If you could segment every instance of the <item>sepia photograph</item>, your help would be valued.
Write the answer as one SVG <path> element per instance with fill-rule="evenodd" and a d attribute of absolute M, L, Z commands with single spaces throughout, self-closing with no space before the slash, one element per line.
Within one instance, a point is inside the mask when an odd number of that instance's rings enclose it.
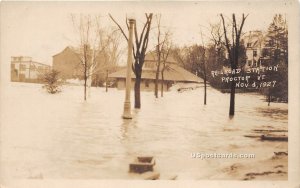
<path fill-rule="evenodd" d="M 299 134 L 299 1 L 273 1 L 133 1 L 129 2 L 105 1 L 83 2 L 79 1 L 53 2 L 1 1 L 1 91 L 0 162 L 0 187 L 53 187 L 49 181 L 57 182 L 56 187 L 64 187 L 64 180 L 72 184 L 78 180 L 96 185 L 110 185 L 120 182 L 113 187 L 123 187 L 133 182 L 133 187 L 148 187 L 150 182 L 171 183 L 173 187 L 184 181 L 191 185 L 222 186 L 221 182 L 235 182 L 239 185 L 256 185 L 260 187 L 300 187 Z"/>

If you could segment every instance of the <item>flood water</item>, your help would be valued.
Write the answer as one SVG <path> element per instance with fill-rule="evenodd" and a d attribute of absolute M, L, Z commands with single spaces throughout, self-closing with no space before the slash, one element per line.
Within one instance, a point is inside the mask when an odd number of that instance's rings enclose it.
<path fill-rule="evenodd" d="M 147 155 L 154 156 L 156 160 L 155 170 L 160 171 L 162 179 L 176 175 L 178 179 L 218 179 L 225 173 L 224 168 L 237 162 L 251 163 L 260 160 L 270 158 L 274 151 L 281 151 L 288 143 L 262 142 L 256 139 L 243 137 L 253 129 L 274 128 L 287 129 L 288 105 L 281 103 L 267 105 L 262 96 L 255 94 L 236 94 L 236 113 L 234 118 L 229 119 L 228 115 L 229 105 L 229 95 L 221 93 L 209 87 L 208 92 L 207 106 L 203 106 L 203 88 L 179 93 L 175 91 L 164 93 L 164 97 L 155 99 L 153 92 L 141 92 L 142 108 L 138 110 L 132 109 L 133 120 L 122 120 L 123 106 L 125 92 L 109 88 L 107 94 L 103 88 L 92 88 L 88 100 L 83 102 L 83 87 L 75 86 L 65 86 L 60 94 L 53 95 L 47 94 L 38 84 L 11 83 L 3 94 L 1 136 L 1 178 L 24 178 L 43 179 L 56 178 L 97 179 L 132 179 L 128 172 L 128 165 L 136 156 Z M 247 153 L 256 155 L 255 159 L 216 159 L 204 160 L 191 158 L 191 154 L 196 152 L 215 153 Z"/>

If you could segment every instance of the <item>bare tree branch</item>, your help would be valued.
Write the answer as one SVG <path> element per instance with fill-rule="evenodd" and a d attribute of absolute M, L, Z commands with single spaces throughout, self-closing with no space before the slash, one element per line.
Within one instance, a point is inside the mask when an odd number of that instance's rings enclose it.
<path fill-rule="evenodd" d="M 225 24 L 225 21 L 223 15 L 222 14 L 220 15 L 222 20 L 223 26 L 224 35 L 225 39 L 225 45 L 229 55 L 231 57 L 230 43 L 227 36 L 227 32 Z"/>
<path fill-rule="evenodd" d="M 244 15 L 244 13 L 242 17 L 242 22 L 240 26 L 238 35 L 240 38 L 242 30 L 242 29 L 245 21 L 249 14 L 248 13 L 245 17 Z"/>
<path fill-rule="evenodd" d="M 122 28 L 115 20 L 110 13 L 109 16 L 112 20 L 118 27 L 122 33 L 123 35 L 126 39 L 128 42 L 128 38 Z"/>

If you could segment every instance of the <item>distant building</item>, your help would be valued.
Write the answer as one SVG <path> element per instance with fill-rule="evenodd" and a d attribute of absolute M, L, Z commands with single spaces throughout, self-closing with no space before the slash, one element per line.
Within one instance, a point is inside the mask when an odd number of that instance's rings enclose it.
<path fill-rule="evenodd" d="M 265 36 L 263 32 L 261 31 L 251 31 L 247 33 L 246 33 L 244 37 L 243 38 L 246 49 L 247 62 L 245 66 L 246 68 L 251 67 L 258 67 L 262 66 L 262 59 L 265 58 Z"/>
<path fill-rule="evenodd" d="M 42 80 L 41 76 L 45 73 L 51 69 L 51 66 L 37 62 L 33 61 L 31 57 L 19 56 L 15 56 L 17 57 L 11 57 L 11 81 L 16 82 L 34 82 L 32 83 L 42 82 Z"/>
<path fill-rule="evenodd" d="M 190 72 L 181 67 L 177 65 L 175 59 L 170 56 L 166 62 L 166 67 L 164 73 L 164 79 L 163 83 L 165 91 L 168 91 L 171 86 L 175 83 L 203 83 L 203 80 Z M 146 55 L 144 64 L 142 72 L 141 84 L 140 89 L 146 91 L 154 91 L 155 85 L 157 57 L 156 58 L 156 53 L 151 52 Z M 126 73 L 127 69 L 124 68 L 121 70 L 113 73 L 109 75 L 109 78 L 116 80 L 116 85 L 118 89 L 125 89 L 126 79 Z M 131 75 L 132 79 L 132 86 L 134 86 L 135 78 L 133 70 Z M 162 80 L 160 72 L 159 77 L 159 89 L 161 86 Z"/>
<path fill-rule="evenodd" d="M 83 80 L 84 68 L 84 67 L 81 61 L 82 51 L 80 48 L 76 48 L 71 46 L 67 46 L 64 50 L 55 55 L 53 55 L 53 69 L 59 71 L 60 73 L 60 77 L 65 80 L 72 79 L 78 79 Z M 100 85 L 101 81 L 105 80 L 106 75 L 108 70 L 111 70 L 115 66 L 110 60 L 108 56 L 105 52 L 102 51 L 97 54 L 97 51 L 96 53 L 95 62 L 96 62 L 91 79 L 92 81 L 92 85 Z M 89 61 L 91 61 L 91 57 L 94 49 L 88 48 L 87 57 Z"/>
<path fill-rule="evenodd" d="M 273 56 L 275 45 L 275 41 L 272 40 L 271 36 L 275 34 L 271 33 L 265 33 L 261 31 L 251 31 L 247 33 L 246 33 L 243 38 L 244 44 L 246 48 L 247 64 L 246 62 L 245 68 L 258 67 L 263 67 L 269 65 L 271 60 L 271 56 Z"/>
<path fill-rule="evenodd" d="M 82 67 L 80 59 L 80 54 L 79 50 L 75 49 L 74 47 L 68 46 L 61 52 L 55 55 L 53 55 L 53 69 L 58 71 L 60 72 L 60 76 L 64 79 L 71 79 L 78 78 L 82 77 Z"/>

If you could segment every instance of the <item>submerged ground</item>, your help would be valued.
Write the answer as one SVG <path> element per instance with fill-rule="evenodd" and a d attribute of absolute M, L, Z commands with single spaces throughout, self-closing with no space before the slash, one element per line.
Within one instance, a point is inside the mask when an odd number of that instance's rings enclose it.
<path fill-rule="evenodd" d="M 83 102 L 83 87 L 75 86 L 64 86 L 61 93 L 53 95 L 46 93 L 38 84 L 11 83 L 7 88 L 2 102 L 1 153 L 1 178 L 36 178 L 40 179 L 57 178 L 102 179 L 131 179 L 132 177 L 128 172 L 128 164 L 138 155 L 150 155 L 156 158 L 155 170 L 159 171 L 162 179 L 176 176 L 176 179 L 287 179 L 287 157 L 274 157 L 274 152 L 287 152 L 287 142 L 263 142 L 258 139 L 243 137 L 254 129 L 287 129 L 288 105 L 281 103 L 267 105 L 262 96 L 255 94 L 236 94 L 236 115 L 233 119 L 228 119 L 229 95 L 208 88 L 208 98 L 207 105 L 203 106 L 203 88 L 180 93 L 173 91 L 166 93 L 164 97 L 155 99 L 152 92 L 142 92 L 142 109 L 132 111 L 134 118 L 126 121 L 121 118 L 125 93 L 111 88 L 106 94 L 104 88 L 92 88 L 87 102 Z M 208 159 L 192 158 L 191 153 L 218 153 L 255 154 L 255 158 L 241 159 Z"/>

